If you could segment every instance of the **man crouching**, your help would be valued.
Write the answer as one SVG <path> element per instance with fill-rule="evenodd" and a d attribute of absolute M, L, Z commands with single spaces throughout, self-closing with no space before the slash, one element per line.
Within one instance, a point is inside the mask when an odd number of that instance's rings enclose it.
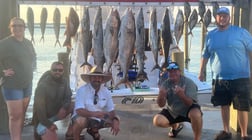
<path fill-rule="evenodd" d="M 81 77 L 87 84 L 80 87 L 77 92 L 76 97 L 74 112 L 72 119 L 73 121 L 73 125 L 74 139 L 79 140 L 79 136 L 84 128 L 87 128 L 87 132 L 92 136 L 94 140 L 100 140 L 101 138 L 99 133 L 99 129 L 107 127 L 111 127 L 111 131 L 113 135 L 117 135 L 120 130 L 119 125 L 120 124 L 119 119 L 116 115 L 114 109 L 114 104 L 109 90 L 102 84 L 108 81 L 113 77 L 108 74 L 103 74 L 101 70 L 98 70 L 95 65 L 88 74 L 82 74 Z"/>

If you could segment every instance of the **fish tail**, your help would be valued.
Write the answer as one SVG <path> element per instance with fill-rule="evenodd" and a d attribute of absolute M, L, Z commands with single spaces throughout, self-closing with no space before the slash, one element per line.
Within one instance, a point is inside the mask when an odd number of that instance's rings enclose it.
<path fill-rule="evenodd" d="M 191 30 L 190 30 L 187 35 L 192 35 L 193 37 L 193 34 Z"/>
<path fill-rule="evenodd" d="M 202 17 L 199 21 L 199 23 L 204 23 L 203 20 L 203 19 Z"/>
<path fill-rule="evenodd" d="M 131 83 L 126 79 L 128 78 L 124 79 L 121 79 L 115 86 L 115 88 L 118 88 L 119 85 L 124 84 L 125 84 L 125 86 L 130 88 L 131 90 L 132 91 L 133 91 L 133 87 Z"/>
<path fill-rule="evenodd" d="M 168 65 L 168 62 L 164 62 L 161 67 L 161 69 L 165 68 L 166 69 Z"/>
<path fill-rule="evenodd" d="M 137 81 L 139 81 L 143 82 L 145 80 L 149 80 L 146 72 L 142 71 L 143 72 L 139 72 L 137 75 Z"/>
<path fill-rule="evenodd" d="M 154 69 L 158 69 L 161 70 L 161 67 L 157 64 L 152 68 L 151 73 Z"/>
<path fill-rule="evenodd" d="M 55 48 L 58 43 L 61 48 L 61 46 L 60 41 L 57 39 L 54 46 L 55 46 Z"/>

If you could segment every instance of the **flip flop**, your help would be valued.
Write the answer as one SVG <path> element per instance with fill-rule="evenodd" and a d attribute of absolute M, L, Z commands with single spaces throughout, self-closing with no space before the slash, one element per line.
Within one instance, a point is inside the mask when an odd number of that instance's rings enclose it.
<path fill-rule="evenodd" d="M 92 128 L 88 128 L 87 131 L 87 133 L 93 137 L 93 140 L 101 140 L 101 137 L 99 133 L 99 130 L 95 128 L 96 129 Z"/>
<path fill-rule="evenodd" d="M 171 128 L 168 134 L 170 136 L 168 137 L 173 137 L 173 138 L 177 136 L 179 132 L 183 129 L 183 124 L 179 124 L 178 128 L 177 129 L 173 129 Z"/>

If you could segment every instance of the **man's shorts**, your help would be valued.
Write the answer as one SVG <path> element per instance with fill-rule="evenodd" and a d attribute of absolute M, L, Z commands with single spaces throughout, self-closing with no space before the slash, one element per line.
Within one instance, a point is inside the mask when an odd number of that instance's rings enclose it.
<path fill-rule="evenodd" d="M 194 108 L 198 108 L 201 112 L 201 108 L 199 104 L 194 104 L 196 103 L 192 104 L 190 108 L 189 108 L 186 116 L 188 117 L 181 116 L 177 116 L 179 117 L 174 118 L 167 109 L 163 109 L 159 114 L 161 114 L 165 116 L 169 121 L 169 124 L 173 124 L 181 122 L 190 122 L 191 124 L 191 121 L 189 117 L 188 116 L 189 111 Z M 202 111 L 201 114 L 203 114 Z"/>
<path fill-rule="evenodd" d="M 5 100 L 16 100 L 23 99 L 27 97 L 31 97 L 32 93 L 32 84 L 30 84 L 27 88 L 21 89 L 16 89 L 6 88 L 2 86 L 2 93 Z"/>
<path fill-rule="evenodd" d="M 107 121 L 105 120 L 108 118 L 101 119 L 103 120 L 98 120 L 93 118 L 89 118 L 87 119 L 88 125 L 87 123 L 87 128 L 98 128 L 98 129 L 102 128 L 106 128 L 110 126 L 110 123 Z M 82 116 L 76 115 L 73 117 L 72 118 L 72 123 L 74 123 L 77 119 L 78 118 Z"/>
<path fill-rule="evenodd" d="M 233 104 L 234 109 L 236 109 L 242 111 L 250 111 L 250 103 L 251 105 L 250 93 L 251 87 L 249 78 L 240 78 L 242 79 L 228 80 L 212 80 L 212 94 L 211 101 L 214 106 L 218 106 L 218 105 L 222 106 L 227 105 L 231 105 L 232 102 Z"/>

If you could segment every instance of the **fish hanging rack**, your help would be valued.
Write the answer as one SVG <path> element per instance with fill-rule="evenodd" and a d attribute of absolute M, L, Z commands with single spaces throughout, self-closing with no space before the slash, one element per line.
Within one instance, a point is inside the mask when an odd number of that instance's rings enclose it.
<path fill-rule="evenodd" d="M 142 0 L 18 0 L 18 4 L 23 4 L 42 5 L 73 5 L 96 6 L 137 6 L 141 7 L 148 6 L 146 7 L 165 6 L 183 6 L 184 4 L 184 2 L 189 2 L 191 6 L 198 6 L 198 2 L 201 1 L 203 1 L 206 5 L 211 5 L 212 2 L 216 2 L 216 0 L 144 0 L 146 1 Z M 230 5 L 232 4 L 232 0 L 218 0 L 218 3 L 221 5 Z"/>

